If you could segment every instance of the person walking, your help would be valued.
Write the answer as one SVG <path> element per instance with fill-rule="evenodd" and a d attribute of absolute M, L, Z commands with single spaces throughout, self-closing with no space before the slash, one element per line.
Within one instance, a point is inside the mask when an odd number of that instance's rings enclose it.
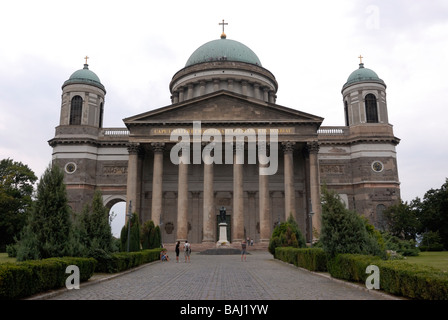
<path fill-rule="evenodd" d="M 245 240 L 243 240 L 241 244 L 242 248 L 241 255 L 241 261 L 246 261 L 246 252 L 247 244 Z"/>
<path fill-rule="evenodd" d="M 188 259 L 188 262 L 190 262 L 191 246 L 186 239 L 184 246 L 184 250 L 185 262 L 186 264 Z"/>
<path fill-rule="evenodd" d="M 179 256 L 180 250 L 179 245 L 180 247 L 180 241 L 177 241 L 175 249 L 176 257 L 176 261 L 178 264 L 179 260 Z"/>

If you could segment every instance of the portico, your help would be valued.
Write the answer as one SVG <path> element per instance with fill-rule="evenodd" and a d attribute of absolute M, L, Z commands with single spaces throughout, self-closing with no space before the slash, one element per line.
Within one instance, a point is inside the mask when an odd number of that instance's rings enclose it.
<path fill-rule="evenodd" d="M 309 199 L 315 206 L 314 211 L 319 215 L 319 184 L 312 183 L 319 175 L 317 159 L 314 154 L 317 143 L 317 130 L 322 122 L 322 118 L 273 104 L 267 110 L 265 101 L 248 101 L 246 97 L 225 91 L 220 91 L 165 108 L 135 116 L 124 120 L 129 130 L 129 161 L 127 199 L 133 201 L 135 210 L 144 221 L 151 219 L 157 225 L 168 224 L 173 227 L 171 234 L 162 227 L 162 236 L 168 241 L 217 242 L 217 217 L 220 206 L 225 205 L 230 219 L 231 241 L 236 242 L 249 237 L 259 242 L 268 241 L 275 224 L 293 216 L 306 234 L 308 225 Z M 208 110 L 206 116 L 198 117 L 201 110 Z M 201 119 L 199 128 L 195 119 Z M 230 111 L 238 108 L 239 114 Z M 228 131 L 234 133 L 229 139 Z M 179 132 L 184 133 L 184 142 Z"/>

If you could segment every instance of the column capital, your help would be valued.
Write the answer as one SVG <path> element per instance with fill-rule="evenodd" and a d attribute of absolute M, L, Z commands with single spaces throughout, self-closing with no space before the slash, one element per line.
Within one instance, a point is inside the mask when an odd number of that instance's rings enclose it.
<path fill-rule="evenodd" d="M 131 154 L 137 155 L 141 153 L 142 152 L 142 148 L 140 144 L 138 143 L 129 143 L 127 146 L 128 153 Z"/>
<path fill-rule="evenodd" d="M 281 145 L 284 153 L 289 153 L 293 152 L 295 144 L 295 142 L 285 141 L 287 142 L 282 142 Z"/>
<path fill-rule="evenodd" d="M 163 152 L 165 148 L 165 143 L 159 142 L 155 142 L 151 143 L 151 145 L 153 152 Z"/>
<path fill-rule="evenodd" d="M 310 141 L 312 142 L 307 142 L 306 147 L 309 153 L 317 154 L 319 150 L 320 147 L 318 142 L 316 141 Z"/>

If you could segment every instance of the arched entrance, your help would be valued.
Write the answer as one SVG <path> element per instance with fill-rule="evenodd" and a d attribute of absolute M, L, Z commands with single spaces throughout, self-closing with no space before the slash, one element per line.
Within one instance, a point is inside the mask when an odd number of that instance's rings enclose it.
<path fill-rule="evenodd" d="M 120 234 L 123 227 L 126 221 L 126 200 L 125 196 L 115 196 L 111 197 L 105 196 L 103 198 L 103 202 L 106 207 L 109 208 L 109 217 L 112 217 L 111 227 L 113 236 L 120 239 Z"/>

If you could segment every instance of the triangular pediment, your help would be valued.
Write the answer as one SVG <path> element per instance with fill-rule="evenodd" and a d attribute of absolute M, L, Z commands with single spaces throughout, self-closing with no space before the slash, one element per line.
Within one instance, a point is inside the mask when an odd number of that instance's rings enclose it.
<path fill-rule="evenodd" d="M 134 124 L 175 123 L 181 123 L 194 121 L 198 121 L 214 123 L 269 122 L 296 123 L 322 123 L 323 118 L 282 106 L 247 97 L 227 91 L 221 91 L 175 104 L 153 110 L 131 117 L 124 119 L 125 124 L 128 126 Z"/>

